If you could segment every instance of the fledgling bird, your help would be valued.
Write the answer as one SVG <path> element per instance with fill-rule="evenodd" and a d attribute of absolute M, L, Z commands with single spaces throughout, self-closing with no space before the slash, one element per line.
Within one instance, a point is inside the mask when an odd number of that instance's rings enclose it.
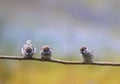
<path fill-rule="evenodd" d="M 93 51 L 92 50 L 87 48 L 88 47 L 82 47 L 80 50 L 80 52 L 82 55 L 84 62 L 85 63 L 93 63 Z"/>
<path fill-rule="evenodd" d="M 25 59 L 26 58 L 32 58 L 32 57 L 36 51 L 36 50 L 35 46 L 34 48 L 31 42 L 31 40 L 27 40 L 23 47 L 22 46 L 21 52 Z"/>
<path fill-rule="evenodd" d="M 41 59 L 46 60 L 50 60 L 51 58 L 52 52 L 50 46 L 46 45 L 44 45 L 41 49 L 40 53 L 41 57 Z"/>

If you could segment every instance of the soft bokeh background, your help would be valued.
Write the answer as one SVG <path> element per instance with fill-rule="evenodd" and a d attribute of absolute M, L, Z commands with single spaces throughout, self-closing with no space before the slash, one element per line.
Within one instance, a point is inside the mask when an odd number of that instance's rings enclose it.
<path fill-rule="evenodd" d="M 94 52 L 96 61 L 115 62 L 120 62 L 120 45 L 119 47 L 120 39 L 120 0 L 0 0 L 0 55 L 21 55 L 20 49 L 23 45 L 27 39 L 31 39 L 34 45 L 38 51 L 35 56 L 38 57 L 41 46 L 46 45 L 46 44 L 51 46 L 53 50 L 53 54 L 52 58 L 55 58 L 65 60 L 71 60 L 82 61 L 82 58 L 79 52 L 80 47 L 85 46 L 91 48 Z M 63 65 L 61 64 L 47 63 L 32 61 L 22 61 L 4 60 L 0 60 L 0 84 L 119 84 L 120 80 L 119 81 L 120 75 L 120 67 L 95 66 Z"/>

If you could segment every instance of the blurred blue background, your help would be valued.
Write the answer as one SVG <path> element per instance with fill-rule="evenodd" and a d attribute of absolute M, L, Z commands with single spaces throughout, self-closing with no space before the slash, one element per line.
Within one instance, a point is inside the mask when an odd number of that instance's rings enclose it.
<path fill-rule="evenodd" d="M 119 5 L 120 1 L 118 0 L 113 0 L 99 1 L 93 0 L 89 1 L 83 0 L 73 0 L 75 1 L 69 0 L 0 0 L 0 54 L 9 55 L 20 55 L 20 48 L 22 47 L 26 40 L 30 39 L 32 40 L 35 47 L 37 47 L 38 51 L 39 51 L 41 46 L 47 44 L 51 46 L 54 52 L 55 56 L 58 56 L 59 53 L 63 57 L 71 55 L 79 56 L 79 51 L 80 47 L 85 46 L 92 48 L 97 58 L 98 57 L 106 57 L 110 54 L 116 54 L 116 56 L 120 54 L 119 49 L 120 51 L 120 45 L 119 47 L 120 39 L 119 40 L 120 33 L 119 35 L 120 27 L 120 12 Z M 113 56 L 111 55 L 110 59 Z M 116 59 L 115 55 L 114 56 Z"/>

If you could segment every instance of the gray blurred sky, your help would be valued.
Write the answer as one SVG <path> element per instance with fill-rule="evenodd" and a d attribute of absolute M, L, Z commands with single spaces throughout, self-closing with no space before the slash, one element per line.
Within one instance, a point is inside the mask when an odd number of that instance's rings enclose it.
<path fill-rule="evenodd" d="M 32 39 L 34 44 L 39 50 L 42 45 L 43 45 L 47 44 L 52 46 L 55 53 L 63 54 L 63 56 L 68 55 L 75 53 L 75 55 L 79 55 L 79 48 L 83 46 L 87 46 L 93 49 L 93 50 L 97 56 L 98 56 L 102 55 L 99 53 L 105 54 L 107 50 L 111 53 L 112 52 L 118 54 L 120 54 L 119 52 L 120 48 L 119 44 L 120 42 L 119 36 L 120 26 L 120 1 L 118 0 L 89 0 L 91 1 L 83 0 L 31 0 L 0 0 L 0 42 L 1 49 L 0 50 L 0 54 L 20 54 L 20 49 L 27 39 Z M 9 52 L 10 47 L 14 49 Z"/>

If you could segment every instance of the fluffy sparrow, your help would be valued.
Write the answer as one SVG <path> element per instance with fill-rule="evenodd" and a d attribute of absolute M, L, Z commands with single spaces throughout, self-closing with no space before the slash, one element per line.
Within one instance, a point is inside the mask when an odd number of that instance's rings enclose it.
<path fill-rule="evenodd" d="M 80 52 L 82 55 L 84 62 L 85 63 L 93 63 L 93 51 L 89 49 L 86 47 L 82 47 L 80 50 Z"/>
<path fill-rule="evenodd" d="M 44 45 L 41 49 L 40 54 L 42 59 L 46 60 L 50 60 L 51 58 L 52 52 L 50 46 L 46 45 Z"/>
<path fill-rule="evenodd" d="M 32 57 L 36 51 L 36 48 L 34 48 L 31 42 L 31 40 L 27 40 L 23 47 L 22 47 L 21 51 L 22 55 L 26 58 L 32 58 Z"/>

